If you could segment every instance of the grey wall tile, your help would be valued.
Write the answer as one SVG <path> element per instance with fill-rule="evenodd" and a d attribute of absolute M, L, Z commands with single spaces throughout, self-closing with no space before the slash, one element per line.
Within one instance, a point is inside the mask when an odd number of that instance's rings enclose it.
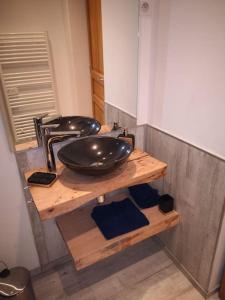
<path fill-rule="evenodd" d="M 112 125 L 114 122 L 118 122 L 120 126 L 129 128 L 133 128 L 136 127 L 136 118 L 135 118 L 127 113 L 107 103 L 105 103 L 105 120 L 106 124 Z"/>
<path fill-rule="evenodd" d="M 115 122 L 119 122 L 119 110 L 115 107 L 107 103 L 105 103 L 105 123 L 110 125 L 114 123 Z"/>
<path fill-rule="evenodd" d="M 163 184 L 160 185 L 160 191 L 171 194 L 175 199 L 176 209 L 181 213 L 182 223 L 172 231 L 161 234 L 161 238 L 172 253 L 179 261 L 191 274 L 205 290 L 208 290 L 209 282 L 215 249 L 220 227 L 220 222 L 222 215 L 222 209 L 224 204 L 225 192 L 224 180 L 225 176 L 225 162 L 209 154 L 149 126 L 147 132 L 147 151 L 168 164 L 168 169 Z"/>
<path fill-rule="evenodd" d="M 20 172 L 22 173 L 28 170 L 29 169 L 27 157 L 27 152 L 15 152 L 15 155 L 17 162 L 18 167 Z"/>
<path fill-rule="evenodd" d="M 136 127 L 136 118 L 135 118 L 124 112 L 120 110 L 119 111 L 119 122 L 120 126 L 129 128 L 133 128 Z"/>

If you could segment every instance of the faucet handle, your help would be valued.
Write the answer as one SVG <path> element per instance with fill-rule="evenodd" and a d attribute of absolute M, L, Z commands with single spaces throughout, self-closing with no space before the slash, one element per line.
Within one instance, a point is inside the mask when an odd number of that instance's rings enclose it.
<path fill-rule="evenodd" d="M 56 132 L 52 131 L 48 134 L 52 136 L 61 136 L 65 135 L 68 136 L 72 136 L 76 135 L 79 136 L 81 135 L 81 131 L 75 131 L 72 130 L 68 131 L 54 131 Z"/>
<path fill-rule="evenodd" d="M 46 133 L 50 134 L 49 133 L 49 130 L 48 133 L 46 129 L 53 129 L 57 128 L 60 124 L 43 124 L 41 125 L 40 126 L 40 133 L 42 140 L 43 143 L 43 139 Z"/>
<path fill-rule="evenodd" d="M 38 146 L 42 146 L 42 142 L 41 133 L 42 129 L 40 128 L 42 124 L 42 119 L 47 116 L 48 116 L 48 113 L 43 113 L 45 114 L 40 114 L 39 116 L 33 117 L 33 121 L 35 130 L 36 137 Z"/>
<path fill-rule="evenodd" d="M 33 118 L 40 121 L 41 120 L 49 115 L 49 113 L 45 113 L 41 114 Z"/>
<path fill-rule="evenodd" d="M 61 124 L 55 124 L 57 123 L 53 124 L 44 124 L 40 126 L 42 129 L 51 128 L 56 128 Z"/>

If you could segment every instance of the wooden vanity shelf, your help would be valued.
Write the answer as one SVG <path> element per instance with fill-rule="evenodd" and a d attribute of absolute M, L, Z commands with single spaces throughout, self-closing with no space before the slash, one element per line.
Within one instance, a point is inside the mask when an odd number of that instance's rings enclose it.
<path fill-rule="evenodd" d="M 152 157 L 148 154 L 140 150 L 135 149 L 130 156 L 127 162 L 109 174 L 98 176 L 83 176 L 72 171 L 66 168 L 61 164 L 57 165 L 58 174 L 59 178 L 51 187 L 47 188 L 35 186 L 29 188 L 30 193 L 39 213 L 41 219 L 44 220 L 57 217 L 56 221 L 68 248 L 75 262 L 77 270 L 84 268 L 139 242 L 170 228 L 176 225 L 181 221 L 179 215 L 176 211 L 166 214 L 162 214 L 157 207 L 142 210 L 150 223 L 149 225 L 107 241 L 103 236 L 90 215 L 93 207 L 97 205 L 96 197 L 133 185 L 143 183 L 147 183 L 160 178 L 165 175 L 166 164 Z M 31 170 L 24 175 L 27 178 L 34 172 L 47 170 L 43 168 Z M 113 201 L 124 199 L 127 195 L 117 196 Z M 106 203 L 113 200 L 106 199 Z"/>
<path fill-rule="evenodd" d="M 164 176 L 167 165 L 164 163 L 152 157 L 147 153 L 137 149 L 135 149 L 130 156 L 127 162 L 112 172 L 108 174 L 100 176 L 83 176 L 72 171 L 66 168 L 61 164 L 57 164 L 57 171 L 59 178 L 51 187 L 47 188 L 35 186 L 31 186 L 29 190 L 41 218 L 43 220 L 54 218 L 78 208 L 88 202 L 97 197 L 116 190 L 140 183 L 148 183 Z M 25 173 L 25 177 L 27 178 L 34 172 L 47 170 L 44 168 L 38 168 Z"/>
<path fill-rule="evenodd" d="M 105 258 L 123 250 L 141 241 L 177 225 L 180 221 L 179 215 L 175 210 L 167 214 L 164 214 L 159 211 L 158 206 L 152 208 L 144 209 L 142 211 L 148 219 L 150 223 L 149 225 L 123 235 L 117 237 L 110 240 L 106 240 L 91 217 L 91 212 L 94 206 L 97 206 L 95 201 L 87 206 L 61 216 L 56 219 L 57 224 L 60 230 L 68 249 L 72 256 L 77 270 L 80 270 Z M 119 195 L 116 200 L 123 200 L 128 195 Z M 115 201 L 115 199 L 109 199 L 105 202 Z"/>

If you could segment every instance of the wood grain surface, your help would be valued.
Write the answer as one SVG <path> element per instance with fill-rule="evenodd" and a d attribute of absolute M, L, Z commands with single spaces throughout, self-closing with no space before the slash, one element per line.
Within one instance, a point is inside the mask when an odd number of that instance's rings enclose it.
<path fill-rule="evenodd" d="M 73 257 L 75 265 L 78 270 L 82 269 L 96 262 L 123 250 L 161 232 L 177 225 L 180 221 L 180 216 L 175 210 L 167 214 L 164 214 L 159 211 L 158 206 L 142 210 L 150 223 L 149 225 L 143 227 L 128 233 L 109 240 L 106 240 L 91 217 L 92 208 L 96 206 L 96 202 L 94 200 L 90 205 L 76 210 L 62 216 L 58 217 L 56 221 L 58 225 L 69 251 Z M 106 202 L 116 201 L 124 199 L 127 196 L 122 194 L 121 195 L 117 195 L 112 199 L 109 198 Z"/>
<path fill-rule="evenodd" d="M 114 171 L 108 174 L 100 176 L 87 176 L 81 175 L 64 167 L 61 163 L 57 165 L 58 180 L 49 188 L 32 186 L 29 189 L 40 216 L 42 220 L 50 219 L 75 209 L 89 201 L 99 196 L 113 191 L 122 188 L 137 184 L 141 182 L 150 182 L 163 176 L 165 172 L 167 165 L 161 161 L 157 160 L 141 150 L 135 149 L 126 163 L 119 167 Z M 27 179 L 33 172 L 41 171 L 45 171 L 45 169 L 35 169 L 24 174 Z"/>

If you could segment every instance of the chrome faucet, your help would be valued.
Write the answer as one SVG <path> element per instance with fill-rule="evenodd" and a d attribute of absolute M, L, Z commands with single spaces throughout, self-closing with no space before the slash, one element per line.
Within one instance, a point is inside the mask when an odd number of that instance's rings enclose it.
<path fill-rule="evenodd" d="M 43 119 L 49 116 L 49 113 L 45 113 L 43 114 L 38 116 L 34 118 L 33 119 L 35 130 L 36 136 L 38 147 L 44 146 L 43 145 L 41 127 L 46 124 L 44 124 Z M 48 122 L 52 121 L 61 117 L 63 116 L 59 115 L 55 115 L 53 116 L 48 118 Z M 53 123 L 52 125 L 54 125 Z M 48 128 L 50 128 L 49 126 Z M 56 122 L 57 124 L 57 121 Z M 54 129 L 54 126 L 53 127 Z"/>
<path fill-rule="evenodd" d="M 36 135 L 37 143 L 39 147 L 42 146 L 41 130 L 41 126 L 43 125 L 43 118 L 47 117 L 48 115 L 48 113 L 43 113 L 45 114 L 40 115 L 37 117 L 33 118 L 33 119 L 35 130 Z"/>
<path fill-rule="evenodd" d="M 71 138 L 78 137 L 80 136 L 81 132 L 79 131 L 54 131 L 60 124 L 47 124 L 45 125 L 41 125 L 40 128 L 43 149 L 46 162 L 46 164 L 48 171 L 55 172 L 56 170 L 56 165 L 53 147 L 54 143 L 58 143 Z"/>

